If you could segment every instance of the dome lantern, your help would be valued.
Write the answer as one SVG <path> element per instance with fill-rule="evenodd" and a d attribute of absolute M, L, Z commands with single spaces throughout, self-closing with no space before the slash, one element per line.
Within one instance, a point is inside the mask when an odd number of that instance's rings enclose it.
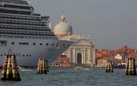
<path fill-rule="evenodd" d="M 61 21 L 59 22 L 62 22 L 66 23 L 66 21 L 64 15 L 64 10 L 61 17 Z"/>

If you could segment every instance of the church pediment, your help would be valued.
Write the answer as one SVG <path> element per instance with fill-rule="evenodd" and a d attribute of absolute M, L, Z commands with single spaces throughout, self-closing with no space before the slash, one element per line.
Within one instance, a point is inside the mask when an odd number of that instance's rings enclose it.
<path fill-rule="evenodd" d="M 88 46 L 92 45 L 90 41 L 87 41 L 79 40 L 72 45 L 90 45 Z"/>

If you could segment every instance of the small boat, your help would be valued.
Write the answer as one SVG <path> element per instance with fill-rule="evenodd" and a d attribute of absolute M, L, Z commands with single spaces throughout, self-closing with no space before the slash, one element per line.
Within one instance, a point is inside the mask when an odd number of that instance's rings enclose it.
<path fill-rule="evenodd" d="M 75 70 L 81 70 L 82 68 L 82 66 L 79 66 L 75 67 Z"/>

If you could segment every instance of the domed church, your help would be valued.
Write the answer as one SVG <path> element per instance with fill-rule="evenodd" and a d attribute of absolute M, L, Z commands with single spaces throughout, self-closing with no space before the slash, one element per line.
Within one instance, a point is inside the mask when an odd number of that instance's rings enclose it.
<path fill-rule="evenodd" d="M 73 34 L 72 27 L 71 23 L 68 24 L 66 21 L 65 17 L 64 16 L 64 11 L 62 14 L 60 23 L 57 24 L 54 29 L 54 33 L 60 38 L 61 38 L 68 35 L 68 34 L 71 35 Z"/>
<path fill-rule="evenodd" d="M 76 65 L 84 66 L 82 65 L 86 66 L 90 66 L 91 67 L 95 65 L 95 43 L 91 41 L 90 35 L 89 33 L 89 38 L 82 37 L 81 34 L 77 35 L 73 35 L 73 31 L 71 23 L 68 24 L 66 21 L 64 14 L 64 11 L 61 17 L 60 23 L 59 23 L 55 26 L 54 31 L 55 35 L 57 35 L 60 39 L 61 40 L 66 40 L 75 42 L 66 50 L 66 52 L 65 50 L 63 54 L 67 56 L 70 60 L 69 59 L 70 63 L 70 66 L 78 66 Z"/>

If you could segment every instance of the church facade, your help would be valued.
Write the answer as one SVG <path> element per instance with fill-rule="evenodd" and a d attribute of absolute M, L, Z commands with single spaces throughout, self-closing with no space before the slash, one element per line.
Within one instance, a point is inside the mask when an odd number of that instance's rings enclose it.
<path fill-rule="evenodd" d="M 69 35 L 71 36 L 66 36 L 60 39 L 63 40 L 67 40 L 75 42 L 63 53 L 68 57 L 69 57 L 70 61 L 70 64 L 73 65 L 79 64 L 83 64 L 87 66 L 94 66 L 95 64 L 95 43 L 91 41 L 90 36 L 89 38 L 85 38 L 79 35 Z"/>
<path fill-rule="evenodd" d="M 63 13 L 61 17 L 61 19 L 60 23 L 59 23 L 55 26 L 54 31 L 55 35 L 57 35 L 60 40 L 66 40 L 75 42 L 63 53 L 63 54 L 67 56 L 68 58 L 69 56 L 70 66 L 80 65 L 83 65 L 94 66 L 95 62 L 95 43 L 91 41 L 91 38 L 89 34 L 89 38 L 82 37 L 81 34 L 77 35 L 73 35 L 73 31 L 72 27 L 71 22 L 69 24 L 67 23 Z"/>

